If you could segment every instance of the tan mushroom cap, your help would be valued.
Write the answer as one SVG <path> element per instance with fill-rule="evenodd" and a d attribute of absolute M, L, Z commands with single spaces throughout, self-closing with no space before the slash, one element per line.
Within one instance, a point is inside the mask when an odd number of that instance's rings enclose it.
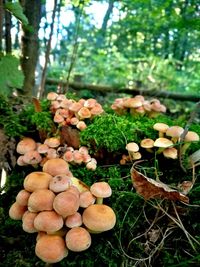
<path fill-rule="evenodd" d="M 28 202 L 28 207 L 29 207 L 31 211 L 32 211 L 38 212 L 36 211 L 52 210 L 53 208 L 53 203 L 55 196 L 55 195 L 51 190 L 45 189 L 39 189 L 35 191 L 30 195 Z"/>
<path fill-rule="evenodd" d="M 29 192 L 24 189 L 23 189 L 19 191 L 16 197 L 16 201 L 19 205 L 23 206 L 27 206 L 28 204 L 28 200 L 30 196 L 30 192 Z"/>
<path fill-rule="evenodd" d="M 128 150 L 130 152 L 135 152 L 139 151 L 139 147 L 137 143 L 133 142 L 131 142 L 126 145 L 126 150 Z"/>
<path fill-rule="evenodd" d="M 14 202 L 11 206 L 9 210 L 9 217 L 14 220 L 21 220 L 23 215 L 27 209 L 27 206 L 24 206 L 20 205 L 16 202 Z"/>
<path fill-rule="evenodd" d="M 178 126 L 172 126 L 168 128 L 166 132 L 166 135 L 172 137 L 179 138 L 182 133 L 183 133 L 184 129 L 182 127 Z"/>
<path fill-rule="evenodd" d="M 51 211 L 43 211 L 39 212 L 37 216 L 35 218 L 34 223 L 34 227 L 39 231 L 44 231 L 50 234 L 51 233 L 52 233 L 59 230 L 63 227 L 64 222 L 62 216 L 61 216 L 54 211 L 53 210 Z"/>
<path fill-rule="evenodd" d="M 55 158 L 53 159 L 49 159 L 48 162 L 47 160 L 43 166 L 43 172 L 49 173 L 50 175 L 55 176 L 60 174 L 64 174 L 69 171 L 69 166 L 67 162 L 63 159 L 59 158 Z"/>
<path fill-rule="evenodd" d="M 89 117 L 91 117 L 91 113 L 89 109 L 86 107 L 81 107 L 77 114 L 79 115 L 77 116 L 81 119 L 91 118 Z"/>
<path fill-rule="evenodd" d="M 75 212 L 75 213 L 69 216 L 68 215 L 65 221 L 65 225 L 69 228 L 71 228 L 78 227 L 82 225 L 82 216 L 79 212 Z"/>
<path fill-rule="evenodd" d="M 55 148 L 59 146 L 60 144 L 60 138 L 56 137 L 51 137 L 46 139 L 45 138 L 44 144 L 52 148 Z"/>
<path fill-rule="evenodd" d="M 73 193 L 67 191 L 57 194 L 56 196 L 53 203 L 53 207 L 56 212 L 64 218 L 65 218 L 68 216 L 73 214 L 78 211 L 79 207 L 79 198 Z"/>
<path fill-rule="evenodd" d="M 82 215 L 83 223 L 89 230 L 89 231 L 96 232 L 100 232 L 107 231 L 111 229 L 115 226 L 116 220 L 116 216 L 112 208 L 106 205 L 102 204 L 93 204 L 84 210 Z"/>
<path fill-rule="evenodd" d="M 160 132 L 165 133 L 169 127 L 167 124 L 163 123 L 156 123 L 153 125 L 153 129 L 154 129 Z"/>
<path fill-rule="evenodd" d="M 30 233 L 34 233 L 38 231 L 34 226 L 34 221 L 38 213 L 27 211 L 26 211 L 23 216 L 22 219 L 22 229 L 26 232 Z"/>
<path fill-rule="evenodd" d="M 166 148 L 163 150 L 163 154 L 166 158 L 170 158 L 175 159 L 178 157 L 178 153 L 177 149 L 173 147 L 168 147 L 170 148 Z"/>
<path fill-rule="evenodd" d="M 129 108 L 137 108 L 141 106 L 142 106 L 142 101 L 140 99 L 136 98 L 126 98 L 128 99 L 124 99 L 123 102 L 123 106 Z"/>
<path fill-rule="evenodd" d="M 188 142 L 192 142 L 199 141 L 199 139 L 200 141 L 199 136 L 196 132 L 192 131 L 188 131 L 184 139 L 184 141 Z"/>
<path fill-rule="evenodd" d="M 35 252 L 37 256 L 38 257 L 43 261 L 47 263 L 53 263 L 60 262 L 62 259 L 68 255 L 68 251 L 66 247 L 64 239 L 60 236 L 54 235 L 42 235 L 38 240 L 35 247 Z"/>
<path fill-rule="evenodd" d="M 94 195 L 91 193 L 92 192 L 88 190 L 88 191 L 81 192 L 80 195 L 79 199 L 80 203 L 80 207 L 85 208 L 86 208 L 90 205 L 94 204 L 96 199 Z"/>
<path fill-rule="evenodd" d="M 36 142 L 31 138 L 27 137 L 24 137 L 17 145 L 16 149 L 17 153 L 22 154 L 24 154 L 29 151 L 35 150 L 37 146 Z"/>
<path fill-rule="evenodd" d="M 173 144 L 174 143 L 170 140 L 166 138 L 164 138 L 160 137 L 162 138 L 157 138 L 154 143 L 154 147 L 166 148 L 172 146 Z"/>
<path fill-rule="evenodd" d="M 37 150 L 33 150 L 26 152 L 23 156 L 23 160 L 25 164 L 28 164 L 35 165 L 41 162 L 42 161 L 42 157 L 41 156 Z"/>
<path fill-rule="evenodd" d="M 67 190 L 72 184 L 72 181 L 70 177 L 64 174 L 59 174 L 61 175 L 57 175 L 53 177 L 52 178 L 50 181 L 49 185 L 49 189 L 54 192 L 57 193 Z"/>
<path fill-rule="evenodd" d="M 47 189 L 49 185 L 49 183 L 52 177 L 50 174 L 43 172 L 32 172 L 25 177 L 24 182 L 24 187 L 28 192 L 32 192 L 39 189 Z"/>
<path fill-rule="evenodd" d="M 48 100 L 52 101 L 57 99 L 58 95 L 57 93 L 53 92 L 49 92 L 47 95 L 47 100 Z"/>
<path fill-rule="evenodd" d="M 112 190 L 110 186 L 107 182 L 95 182 L 95 183 L 91 185 L 90 190 L 91 194 L 97 197 L 104 198 L 110 197 L 112 193 Z"/>
<path fill-rule="evenodd" d="M 91 244 L 91 236 L 90 234 L 85 228 L 81 227 L 75 227 L 71 229 L 67 232 L 65 239 L 66 245 L 68 249 L 72 251 L 77 252 L 83 251 L 89 248 Z"/>
<path fill-rule="evenodd" d="M 149 138 L 146 138 L 142 140 L 140 144 L 141 147 L 146 148 L 150 148 L 154 147 L 154 140 Z"/>

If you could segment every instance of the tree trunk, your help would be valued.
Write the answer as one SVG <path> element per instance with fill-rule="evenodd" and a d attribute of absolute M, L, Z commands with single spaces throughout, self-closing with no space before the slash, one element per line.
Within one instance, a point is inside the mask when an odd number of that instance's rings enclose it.
<path fill-rule="evenodd" d="M 3 0 L 0 0 L 0 51 L 1 53 L 3 49 L 2 45 L 3 33 L 3 27 L 4 13 L 3 4 Z"/>
<path fill-rule="evenodd" d="M 44 89 L 45 85 L 46 77 L 47 66 L 49 62 L 49 58 L 51 47 L 51 43 L 53 34 L 54 22 L 56 13 L 57 1 L 58 0 L 54 0 L 54 7 L 52 15 L 52 21 L 50 27 L 50 33 L 49 38 L 47 44 L 45 56 L 45 62 L 44 67 L 42 73 L 41 83 L 40 85 L 39 92 L 38 92 L 40 97 L 42 97 L 44 93 Z"/>
<path fill-rule="evenodd" d="M 22 27 L 23 31 L 21 42 L 22 55 L 21 58 L 21 66 L 25 77 L 24 80 L 23 91 L 24 95 L 28 96 L 32 96 L 32 92 L 35 82 L 35 70 L 37 62 L 38 57 L 39 45 L 38 35 L 39 25 L 41 17 L 41 4 L 42 0 L 22 0 L 21 2 L 24 9 L 24 13 L 28 19 L 29 23 L 32 27 L 32 30 L 28 29 L 26 28 L 28 27 Z"/>
<path fill-rule="evenodd" d="M 5 49 L 7 54 L 12 52 L 12 48 L 11 33 L 11 16 L 10 12 L 6 11 L 5 12 Z"/>

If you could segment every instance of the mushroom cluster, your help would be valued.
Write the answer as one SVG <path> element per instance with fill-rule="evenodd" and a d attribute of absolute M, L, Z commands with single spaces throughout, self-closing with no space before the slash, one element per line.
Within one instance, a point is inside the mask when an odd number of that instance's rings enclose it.
<path fill-rule="evenodd" d="M 129 113 L 134 116 L 135 115 L 142 115 L 146 114 L 150 117 L 155 117 L 161 113 L 165 113 L 166 109 L 165 105 L 161 104 L 159 100 L 157 99 L 145 100 L 145 98 L 141 95 L 136 95 L 135 97 L 131 97 L 117 98 L 111 106 L 111 107 L 117 114 L 122 115 L 128 113 Z"/>
<path fill-rule="evenodd" d="M 84 130 L 87 126 L 86 122 L 84 121 L 87 119 L 91 119 L 96 116 L 102 114 L 104 111 L 100 103 L 98 103 L 96 99 L 91 98 L 86 100 L 85 99 L 81 99 L 78 101 L 74 101 L 76 100 L 66 98 L 66 96 L 62 94 L 58 94 L 54 92 L 50 92 L 49 94 L 48 92 L 47 99 L 52 102 L 51 103 L 51 110 L 54 115 L 54 119 L 53 117 L 54 122 L 59 124 L 60 125 L 68 125 L 73 126 L 80 130 L 80 131 Z"/>
<path fill-rule="evenodd" d="M 80 146 L 79 149 L 74 149 L 73 147 L 65 145 L 63 147 L 60 142 L 60 137 L 54 137 L 46 138 L 43 143 L 38 143 L 33 139 L 29 137 L 25 137 L 19 141 L 17 145 L 16 150 L 20 155 L 17 160 L 17 164 L 20 166 L 30 165 L 35 166 L 39 165 L 43 167 L 44 163 L 50 159 L 61 158 L 67 162 L 71 164 L 77 164 L 79 165 L 84 164 L 88 170 L 95 170 L 97 166 L 97 162 L 95 158 L 92 158 L 89 154 L 88 148 L 84 146 Z"/>
<path fill-rule="evenodd" d="M 177 126 L 168 126 L 167 124 L 163 123 L 156 123 L 152 126 L 154 130 L 158 131 L 158 138 L 155 140 L 148 138 L 143 139 L 140 143 L 140 147 L 151 153 L 156 152 L 157 154 L 161 154 L 162 153 L 166 158 L 177 159 L 178 157 L 178 150 L 175 146 L 180 142 L 181 136 L 184 131 L 183 127 Z M 126 150 L 128 150 L 128 155 L 123 154 L 119 164 L 123 165 L 131 161 L 140 159 L 142 156 L 140 152 L 139 151 L 139 146 L 136 142 L 131 142 L 126 145 Z M 183 155 L 192 142 L 197 142 L 200 140 L 199 136 L 196 132 L 192 131 L 188 131 L 184 138 L 183 139 L 183 144 L 180 148 L 180 153 Z"/>
<path fill-rule="evenodd" d="M 103 198 L 111 197 L 112 191 L 108 183 L 104 182 L 96 182 L 90 187 L 77 178 L 70 173 L 68 163 L 61 159 L 51 159 L 43 165 L 43 170 L 30 173 L 24 178 L 23 189 L 19 191 L 14 202 L 9 209 L 9 217 L 15 220 L 22 220 L 22 227 L 25 232 L 30 233 L 37 233 L 35 249 L 36 255 L 43 261 L 47 263 L 55 263 L 60 261 L 68 255 L 69 251 L 78 252 L 84 251 L 90 247 L 92 242 L 91 233 L 100 233 L 112 229 L 115 225 L 116 221 L 116 217 L 115 213 L 111 207 L 103 203 Z"/>

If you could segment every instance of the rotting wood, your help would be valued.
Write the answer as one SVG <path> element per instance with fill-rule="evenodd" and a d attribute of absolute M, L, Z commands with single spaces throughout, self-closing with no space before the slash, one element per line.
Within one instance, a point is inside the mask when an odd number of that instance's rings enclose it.
<path fill-rule="evenodd" d="M 81 90 L 88 89 L 86 90 L 96 91 L 104 93 L 112 92 L 115 93 L 125 93 L 133 95 L 140 94 L 144 95 L 145 96 L 150 96 L 154 97 L 167 98 L 178 100 L 189 101 L 196 102 L 200 101 L 200 93 L 199 95 L 195 94 L 185 94 L 172 92 L 161 90 L 160 91 L 154 90 L 147 90 L 139 88 L 120 88 L 116 86 L 97 85 L 87 84 L 75 82 L 70 82 L 69 85 L 72 89 L 77 90 Z M 53 79 L 47 79 L 46 82 L 47 85 L 57 85 L 61 86 L 61 87 L 65 85 L 65 83 L 61 81 Z"/>

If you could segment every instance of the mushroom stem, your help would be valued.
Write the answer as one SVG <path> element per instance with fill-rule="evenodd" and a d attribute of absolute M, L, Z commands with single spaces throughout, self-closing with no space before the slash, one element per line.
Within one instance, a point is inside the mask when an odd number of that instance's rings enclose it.
<path fill-rule="evenodd" d="M 159 131 L 159 137 L 164 137 L 164 133 Z"/>
<path fill-rule="evenodd" d="M 192 143 L 186 143 L 182 145 L 180 149 L 181 156 L 182 155 L 184 155 L 186 151 L 189 147 L 191 144 Z"/>
<path fill-rule="evenodd" d="M 166 148 L 160 147 L 159 148 L 156 152 L 156 154 L 161 154 L 164 150 Z"/>
<path fill-rule="evenodd" d="M 96 200 L 96 204 L 103 204 L 103 198 L 101 197 L 97 197 Z"/>

